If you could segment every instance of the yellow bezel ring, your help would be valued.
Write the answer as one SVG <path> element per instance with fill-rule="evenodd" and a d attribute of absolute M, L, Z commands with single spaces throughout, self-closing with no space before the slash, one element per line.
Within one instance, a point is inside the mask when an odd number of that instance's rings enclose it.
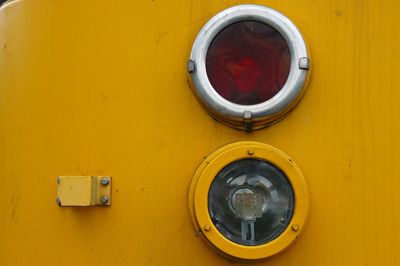
<path fill-rule="evenodd" d="M 303 230 L 309 213 L 309 195 L 306 182 L 296 163 L 279 149 L 263 143 L 250 141 L 242 141 L 227 145 L 215 151 L 204 160 L 197 170 L 192 181 L 189 192 L 189 209 L 196 232 L 198 232 L 214 247 L 226 255 L 239 259 L 248 260 L 254 260 L 266 258 L 281 252 L 291 245 Z M 208 193 L 211 185 L 214 179 L 221 170 L 230 163 L 247 158 L 252 158 L 266 161 L 278 167 L 287 177 L 292 187 L 294 194 L 294 211 L 290 222 L 286 229 L 276 238 L 268 243 L 256 246 L 246 246 L 235 243 L 229 240 L 222 235 L 214 225 L 211 219 L 208 208 Z"/>

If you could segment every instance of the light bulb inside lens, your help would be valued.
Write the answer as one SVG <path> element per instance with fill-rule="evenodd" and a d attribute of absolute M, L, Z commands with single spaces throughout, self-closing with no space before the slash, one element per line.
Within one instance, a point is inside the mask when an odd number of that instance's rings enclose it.
<path fill-rule="evenodd" d="M 209 212 L 214 224 L 220 232 L 228 239 L 239 244 L 251 246 L 268 243 L 277 237 L 285 230 L 289 223 L 293 214 L 294 202 L 294 194 L 291 186 L 285 174 L 277 167 L 265 161 L 254 159 L 245 159 L 231 163 L 223 168 L 217 175 L 211 185 L 208 196 L 209 206 Z"/>

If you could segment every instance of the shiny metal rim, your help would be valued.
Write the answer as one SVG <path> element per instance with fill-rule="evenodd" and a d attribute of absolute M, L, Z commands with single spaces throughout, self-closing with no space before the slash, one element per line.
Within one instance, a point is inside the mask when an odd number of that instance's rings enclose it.
<path fill-rule="evenodd" d="M 284 15 L 273 9 L 258 5 L 239 5 L 227 9 L 221 12 L 208 21 L 198 34 L 193 46 L 188 64 L 188 70 L 192 78 L 195 93 L 211 114 L 218 119 L 235 127 L 244 128 L 246 123 L 251 124 L 265 124 L 277 119 L 286 112 L 301 95 L 310 65 L 310 63 L 305 42 L 296 26 Z M 286 41 L 290 50 L 291 58 L 291 65 L 288 78 L 283 88 L 272 98 L 262 103 L 254 105 L 241 105 L 230 102 L 218 94 L 209 81 L 206 70 L 206 56 L 210 44 L 217 34 L 226 27 L 236 22 L 252 20 L 264 23 L 276 29 L 283 37 Z"/>

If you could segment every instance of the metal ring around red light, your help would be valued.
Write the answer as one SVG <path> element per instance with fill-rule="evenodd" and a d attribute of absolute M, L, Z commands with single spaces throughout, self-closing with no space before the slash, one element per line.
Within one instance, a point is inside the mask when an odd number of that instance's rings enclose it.
<path fill-rule="evenodd" d="M 215 118 L 228 126 L 249 131 L 267 126 L 280 118 L 289 111 L 303 94 L 306 80 L 310 66 L 308 51 L 304 40 L 296 26 L 286 17 L 274 9 L 258 5 L 240 5 L 226 9 L 209 20 L 199 33 L 193 45 L 188 65 L 188 70 L 191 76 L 194 92 L 207 111 Z M 262 101 L 257 100 L 243 103 L 239 100 L 232 100 L 212 85 L 215 81 L 211 79 L 207 72 L 207 54 L 213 42 L 221 32 L 239 22 L 253 22 L 266 25 L 276 31 L 285 41 L 290 53 L 290 69 L 281 86 L 279 90 L 268 96 L 261 97 Z M 239 75 L 258 75 L 252 62 L 246 59 L 241 59 L 239 67 L 234 66 L 231 71 L 236 72 L 241 71 Z M 232 45 L 239 42 L 232 39 Z M 244 72 L 239 68 L 245 68 Z M 246 89 L 245 83 L 242 89 Z"/>

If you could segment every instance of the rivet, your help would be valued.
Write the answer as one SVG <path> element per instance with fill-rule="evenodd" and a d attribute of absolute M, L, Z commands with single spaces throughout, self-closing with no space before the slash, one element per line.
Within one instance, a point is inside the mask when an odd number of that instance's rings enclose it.
<path fill-rule="evenodd" d="M 250 149 L 247 151 L 248 155 L 250 155 L 250 156 L 254 154 L 254 151 Z"/>
<path fill-rule="evenodd" d="M 107 177 L 105 177 L 101 179 L 101 184 L 105 186 L 109 184 L 110 182 L 109 178 Z"/>
<path fill-rule="evenodd" d="M 210 225 L 206 225 L 202 228 L 207 232 L 211 230 L 211 226 Z"/>
<path fill-rule="evenodd" d="M 293 232 L 294 231 L 298 231 L 300 229 L 300 225 L 296 224 L 293 224 L 292 227 Z"/>
<path fill-rule="evenodd" d="M 103 195 L 105 196 L 102 196 L 101 201 L 102 204 L 107 204 L 109 201 L 109 197 L 107 195 Z"/>

